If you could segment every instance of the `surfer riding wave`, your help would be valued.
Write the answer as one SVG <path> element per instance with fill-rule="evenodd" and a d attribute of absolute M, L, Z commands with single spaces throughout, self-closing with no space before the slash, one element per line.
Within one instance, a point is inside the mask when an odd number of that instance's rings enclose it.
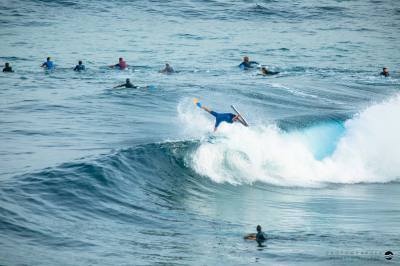
<path fill-rule="evenodd" d="M 215 120 L 214 132 L 216 131 L 218 127 L 222 122 L 226 122 L 231 124 L 238 121 L 244 125 L 247 126 L 247 124 L 243 119 L 240 114 L 226 113 L 220 113 L 213 111 L 206 107 L 201 104 L 198 99 L 194 99 L 194 101 L 195 105 L 209 113 L 215 117 L 216 121 Z"/>

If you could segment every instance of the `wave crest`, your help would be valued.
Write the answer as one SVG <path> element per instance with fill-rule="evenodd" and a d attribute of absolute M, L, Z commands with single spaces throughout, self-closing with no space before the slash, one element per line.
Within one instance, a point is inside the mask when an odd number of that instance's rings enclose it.
<path fill-rule="evenodd" d="M 397 138 L 400 134 L 400 125 L 397 120 L 400 115 L 400 94 L 387 101 L 371 106 L 343 123 L 328 122 L 304 129 L 286 132 L 273 125 L 244 128 L 239 125 L 221 127 L 215 138 L 209 138 L 203 139 L 198 147 L 190 156 L 191 167 L 200 175 L 207 176 L 216 182 L 228 182 L 233 184 L 250 183 L 258 181 L 281 186 L 300 186 L 309 187 L 320 186 L 327 183 L 385 183 L 399 180 L 400 174 L 400 142 Z M 180 115 L 183 119 L 198 119 L 202 126 L 198 128 L 198 132 L 204 130 L 205 114 L 199 112 L 195 113 L 189 111 Z M 190 131 L 196 131 L 196 123 L 189 123 Z"/>

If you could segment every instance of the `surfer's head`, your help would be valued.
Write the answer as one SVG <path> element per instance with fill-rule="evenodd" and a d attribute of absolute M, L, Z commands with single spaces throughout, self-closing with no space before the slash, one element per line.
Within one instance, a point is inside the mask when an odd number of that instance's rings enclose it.
<path fill-rule="evenodd" d="M 258 224 L 256 228 L 257 232 L 260 232 L 261 230 L 261 226 L 259 225 Z"/>
<path fill-rule="evenodd" d="M 249 57 L 248 56 L 244 56 L 243 59 L 244 62 L 248 62 L 249 61 Z"/>
<path fill-rule="evenodd" d="M 123 60 L 123 58 L 121 56 L 119 59 L 119 62 L 122 62 Z"/>
<path fill-rule="evenodd" d="M 80 65 L 82 65 L 82 61 L 80 59 L 78 63 Z"/>
<path fill-rule="evenodd" d="M 126 80 L 126 83 L 130 83 L 130 79 L 128 77 Z"/>
<path fill-rule="evenodd" d="M 47 57 L 47 61 L 50 61 L 51 59 L 51 57 Z"/>
<path fill-rule="evenodd" d="M 268 69 L 266 67 L 262 67 L 261 70 L 262 74 L 267 74 L 268 73 Z"/>

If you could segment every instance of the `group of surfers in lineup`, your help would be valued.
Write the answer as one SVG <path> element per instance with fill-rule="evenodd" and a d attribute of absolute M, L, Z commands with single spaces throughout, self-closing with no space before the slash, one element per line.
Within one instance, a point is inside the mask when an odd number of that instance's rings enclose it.
<path fill-rule="evenodd" d="M 243 117 L 239 114 L 227 113 L 219 113 L 212 110 L 204 106 L 195 98 L 195 105 L 202 109 L 210 114 L 215 117 L 214 133 L 216 131 L 219 125 L 223 122 L 229 123 L 231 124 L 238 121 L 242 123 L 243 125 L 248 126 L 245 122 Z M 250 69 L 256 66 L 261 66 L 258 62 L 254 61 L 250 61 L 249 56 L 244 56 L 242 61 L 239 65 L 240 68 L 244 70 Z M 112 68 L 116 68 L 122 70 L 126 69 L 128 65 L 125 60 L 121 57 L 117 64 L 111 65 L 108 67 Z M 47 57 L 46 61 L 40 67 L 50 70 L 54 69 L 55 65 L 51 58 Z M 265 76 L 279 74 L 279 72 L 270 71 L 264 66 L 260 67 L 261 72 L 259 75 Z M 166 62 L 165 68 L 158 72 L 166 74 L 171 74 L 176 71 Z M 113 88 L 125 87 L 128 88 L 138 88 L 138 86 L 133 85 L 128 78 L 124 84 L 117 85 Z M 85 71 L 85 65 L 80 60 L 73 70 L 76 71 Z M 13 72 L 12 68 L 8 62 L 4 66 L 3 72 Z M 389 71 L 387 67 L 384 67 L 380 75 L 387 77 L 389 76 Z"/>

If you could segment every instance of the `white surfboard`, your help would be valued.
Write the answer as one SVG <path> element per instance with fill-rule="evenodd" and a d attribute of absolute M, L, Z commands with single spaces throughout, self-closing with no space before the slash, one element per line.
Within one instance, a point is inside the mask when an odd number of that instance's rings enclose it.
<path fill-rule="evenodd" d="M 233 105 L 231 105 L 231 107 L 234 111 L 239 117 L 238 116 L 238 121 L 242 123 L 244 126 L 248 127 L 249 125 L 245 119 Z"/>

